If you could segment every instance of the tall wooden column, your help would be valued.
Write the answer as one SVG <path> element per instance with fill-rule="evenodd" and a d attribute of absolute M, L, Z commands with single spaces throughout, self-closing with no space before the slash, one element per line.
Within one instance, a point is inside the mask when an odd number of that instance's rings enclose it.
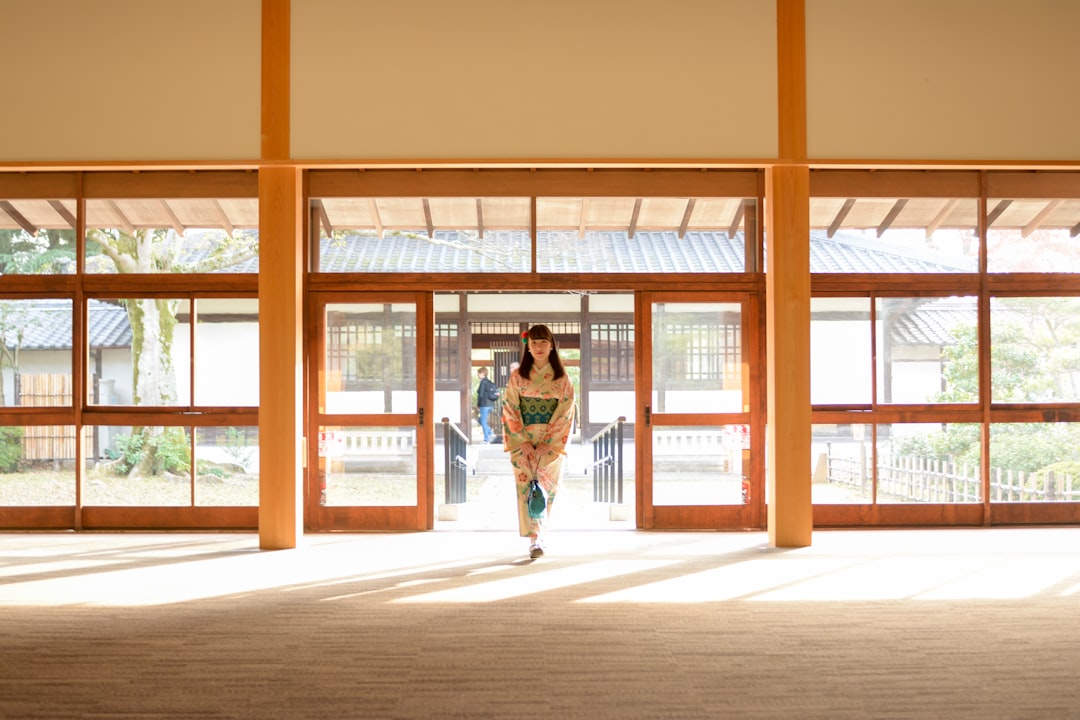
<path fill-rule="evenodd" d="M 302 175 L 300 169 L 286 165 L 290 155 L 290 35 L 291 9 L 289 0 L 262 0 L 262 43 L 261 158 L 274 163 L 259 168 L 260 254 L 259 289 L 260 336 L 260 469 L 259 534 L 261 550 L 295 548 L 303 532 L 303 394 L 302 373 L 303 351 L 302 315 L 303 227 Z"/>
<path fill-rule="evenodd" d="M 259 532 L 261 549 L 295 548 L 303 530 L 302 475 L 303 397 L 302 374 L 302 188 L 300 171 L 295 168 L 262 168 L 259 173 L 260 233 L 259 307 L 260 325 L 260 477 Z"/>
<path fill-rule="evenodd" d="M 811 545 L 813 518 L 811 491 L 810 318 L 809 213 L 809 169 L 807 159 L 805 0 L 777 0 L 778 96 L 779 163 L 766 172 L 767 239 L 768 243 L 766 281 L 767 303 L 766 326 L 767 348 L 767 467 L 769 544 L 774 547 L 801 547 Z"/>
<path fill-rule="evenodd" d="M 767 464 L 769 545 L 775 547 L 801 547 L 810 545 L 812 532 L 811 468 L 810 341 L 809 204 L 809 169 L 805 166 L 787 166 L 768 169 L 766 177 L 768 260 L 766 276 L 767 398 Z"/>

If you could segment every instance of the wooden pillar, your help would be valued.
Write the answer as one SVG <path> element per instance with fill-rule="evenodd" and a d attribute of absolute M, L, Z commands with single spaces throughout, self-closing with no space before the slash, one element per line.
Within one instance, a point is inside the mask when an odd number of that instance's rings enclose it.
<path fill-rule="evenodd" d="M 810 315 L 809 227 L 809 169 L 807 159 L 805 0 L 777 0 L 778 96 L 778 165 L 766 171 L 767 247 L 766 293 L 767 393 L 767 440 L 768 530 L 770 547 L 801 547 L 811 545 L 813 514 L 811 494 Z"/>
<path fill-rule="evenodd" d="M 259 285 L 260 341 L 260 409 L 259 413 L 260 465 L 259 534 L 261 550 L 295 548 L 303 532 L 303 386 L 302 382 L 303 338 L 302 328 L 303 214 L 302 175 L 300 169 L 283 164 L 290 156 L 290 0 L 262 0 L 262 43 L 261 158 L 275 163 L 259 169 L 260 257 Z"/>
<path fill-rule="evenodd" d="M 260 320 L 260 408 L 259 412 L 260 468 L 259 532 L 261 549 L 294 548 L 303 531 L 302 477 L 303 396 L 302 373 L 302 195 L 301 172 L 295 168 L 260 168 L 259 177 L 260 226 L 259 312 Z"/>
<path fill-rule="evenodd" d="M 811 544 L 812 526 L 811 480 L 810 329 L 809 220 L 809 169 L 805 166 L 786 166 L 769 169 L 766 175 L 767 232 L 766 313 L 767 361 L 767 436 L 768 530 L 770 547 L 803 547 Z"/>

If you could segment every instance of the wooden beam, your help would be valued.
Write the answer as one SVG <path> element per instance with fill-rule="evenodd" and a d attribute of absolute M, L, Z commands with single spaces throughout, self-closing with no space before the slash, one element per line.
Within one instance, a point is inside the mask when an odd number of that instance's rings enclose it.
<path fill-rule="evenodd" d="M 170 225 L 177 234 L 182 237 L 186 233 L 186 228 L 180 221 L 166 199 L 161 199 L 160 201 L 163 208 L 170 221 Z"/>
<path fill-rule="evenodd" d="M 949 198 L 943 207 L 928 225 L 925 232 L 927 238 L 929 238 L 938 230 L 945 220 L 955 207 L 958 202 L 957 198 Z"/>
<path fill-rule="evenodd" d="M 291 0 L 262 0 L 261 20 L 261 157 L 265 160 L 282 160 L 290 157 L 291 71 Z"/>
<path fill-rule="evenodd" d="M 839 229 L 856 202 L 856 198 L 847 198 L 844 203 L 830 224 L 827 233 L 827 238 L 832 238 Z"/>
<path fill-rule="evenodd" d="M 1032 232 L 1040 227 L 1045 220 L 1061 203 L 1062 199 L 1054 199 L 1047 202 L 1046 206 L 1022 229 L 1021 234 L 1022 238 L 1027 238 Z"/>
<path fill-rule="evenodd" d="M 315 199 L 313 202 L 313 206 L 317 213 L 319 223 L 323 228 L 328 238 L 332 238 L 334 230 L 324 204 L 321 200 Z"/>
<path fill-rule="evenodd" d="M 76 229 L 77 220 L 74 214 L 69 211 L 62 201 L 58 200 L 50 200 L 49 203 L 52 208 L 56 211 L 59 216 L 67 222 L 72 229 Z"/>
<path fill-rule="evenodd" d="M 992 211 L 988 212 L 986 225 L 988 230 L 994 223 L 998 218 L 1012 203 L 1012 199 L 1004 199 L 999 202 Z"/>
<path fill-rule="evenodd" d="M 428 237 L 433 239 L 434 235 L 434 228 L 429 199 L 425 197 L 422 200 L 423 209 Z"/>
<path fill-rule="evenodd" d="M 740 200 L 739 204 L 727 232 L 729 239 L 735 236 L 743 220 L 745 208 L 745 200 Z"/>
<path fill-rule="evenodd" d="M 579 218 L 579 225 L 578 229 L 579 235 L 579 239 L 583 239 L 587 230 L 587 220 L 586 222 L 589 206 L 589 198 L 584 196 L 581 200 L 581 208 Z"/>
<path fill-rule="evenodd" d="M 0 201 L 0 209 L 6 214 L 27 233 L 31 235 L 36 235 L 39 228 L 36 227 L 16 209 L 10 201 Z"/>
<path fill-rule="evenodd" d="M 381 219 L 381 215 L 375 198 L 369 198 L 368 201 L 373 220 L 374 228 L 377 235 L 380 239 L 384 237 L 384 233 L 385 229 Z"/>
<path fill-rule="evenodd" d="M 678 238 L 683 239 L 689 225 L 696 203 L 696 198 L 689 198 L 683 216 L 678 232 Z"/>
<path fill-rule="evenodd" d="M 635 234 L 642 202 L 642 198 L 636 198 L 632 215 L 628 229 L 628 238 L 633 239 Z"/>
<path fill-rule="evenodd" d="M 212 202 L 222 227 L 231 238 L 234 234 L 235 228 L 221 204 L 219 200 L 213 198 Z"/>
<path fill-rule="evenodd" d="M 776 0 L 777 50 L 778 138 L 779 158 L 792 161 L 804 161 L 807 157 L 807 105 L 806 18 L 805 0 Z"/>
<path fill-rule="evenodd" d="M 482 201 L 481 198 L 476 198 L 477 223 L 478 235 L 480 239 L 484 239 L 484 221 Z"/>
<path fill-rule="evenodd" d="M 1080 233 L 1080 222 L 1072 227 L 1070 233 L 1070 237 L 1077 237 Z"/>
<path fill-rule="evenodd" d="M 889 228 L 909 201 L 906 199 L 898 199 L 888 213 L 877 229 L 877 237 L 880 238 Z"/>
<path fill-rule="evenodd" d="M 113 199 L 108 199 L 104 202 L 119 216 L 119 224 L 122 229 L 130 235 L 134 235 L 136 231 L 135 227 L 125 215 Z"/>

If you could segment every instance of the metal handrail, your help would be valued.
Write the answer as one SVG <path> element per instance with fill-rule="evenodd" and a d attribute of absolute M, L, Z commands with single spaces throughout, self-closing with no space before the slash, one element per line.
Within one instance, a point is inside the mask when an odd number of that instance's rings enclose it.
<path fill-rule="evenodd" d="M 448 417 L 442 418 L 444 445 L 444 466 L 445 470 L 444 491 L 445 503 L 450 504 L 466 502 L 468 469 L 472 468 L 475 474 L 475 468 L 469 465 L 466 459 L 467 447 L 470 443 L 468 437 L 455 425 L 450 422 Z"/>
<path fill-rule="evenodd" d="M 593 446 L 593 462 L 584 468 L 586 475 L 591 468 L 593 475 L 594 502 L 623 503 L 624 457 L 623 449 L 625 416 L 620 416 L 588 440 Z"/>

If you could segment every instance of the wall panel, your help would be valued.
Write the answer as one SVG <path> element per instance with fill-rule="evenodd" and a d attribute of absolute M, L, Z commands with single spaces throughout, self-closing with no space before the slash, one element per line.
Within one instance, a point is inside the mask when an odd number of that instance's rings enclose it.
<path fill-rule="evenodd" d="M 401 0 L 375 3 L 344 0 L 293 0 L 292 155 L 297 158 L 414 159 L 546 159 L 776 157 L 777 132 L 775 3 L 758 0 L 672 0 L 664 3 L 642 0 L 554 0 L 542 3 L 518 3 L 501 0 Z"/>
<path fill-rule="evenodd" d="M 0 162 L 258 159 L 260 136 L 260 0 L 12 0 L 0 0 L 0 19 L 9 43 L 4 60 L 4 94 L 8 107 L 0 116 Z"/>

